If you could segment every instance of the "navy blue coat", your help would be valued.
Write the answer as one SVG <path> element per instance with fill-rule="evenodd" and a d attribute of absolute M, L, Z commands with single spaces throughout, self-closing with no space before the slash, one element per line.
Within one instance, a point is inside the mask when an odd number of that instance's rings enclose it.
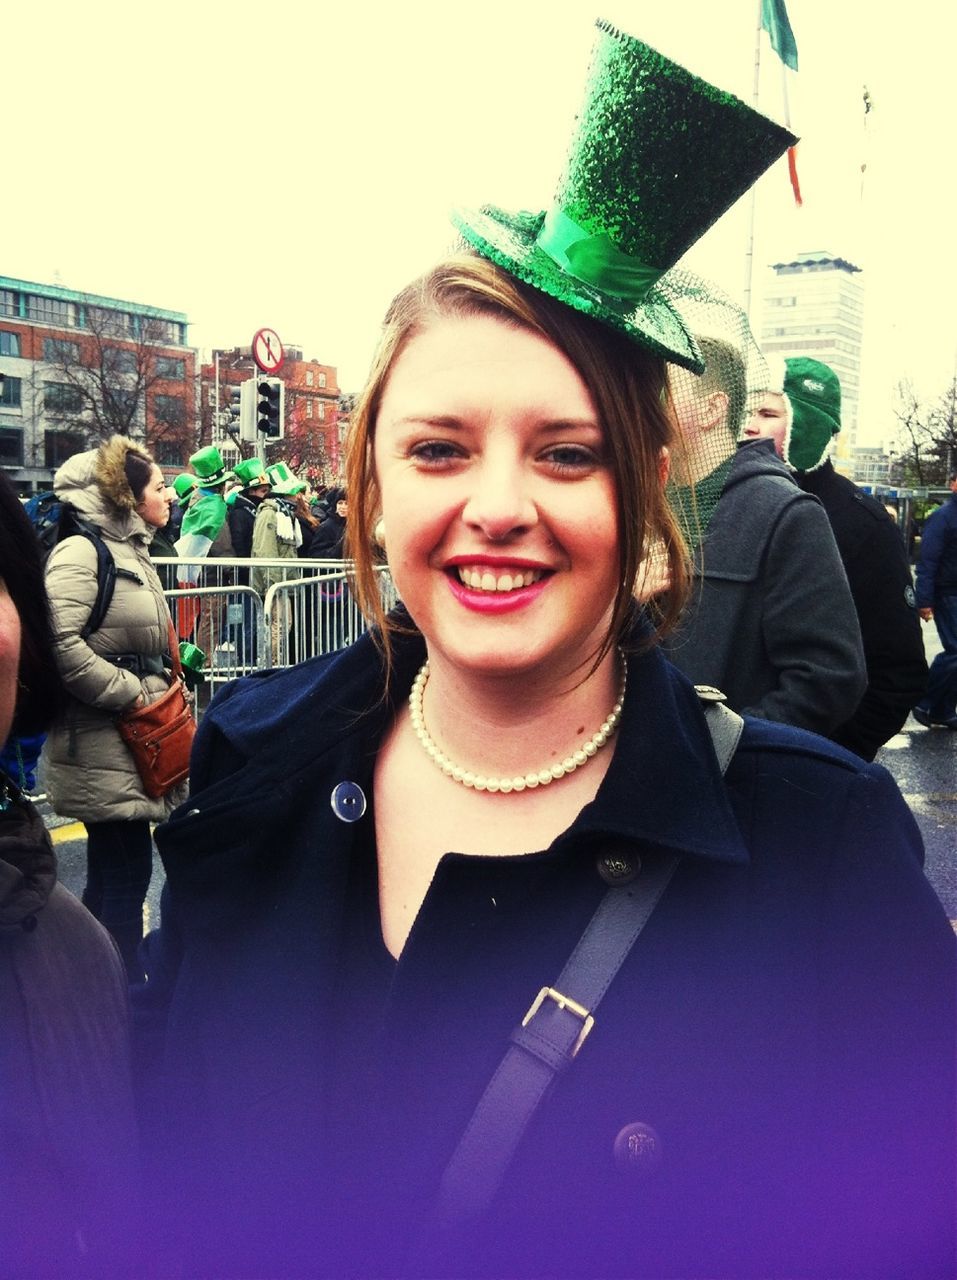
<path fill-rule="evenodd" d="M 186 1251 L 186 1274 L 576 1276 L 942 1276 L 953 1261 L 954 935 L 923 873 L 920 835 L 890 776 L 820 737 L 753 719 L 723 780 L 693 687 L 656 652 L 631 660 L 625 711 L 613 759 L 595 799 L 550 849 L 515 858 L 468 856 L 469 838 L 442 859 L 396 970 L 383 1029 L 370 1055 L 369 1126 L 356 1139 L 353 1179 L 330 1174 L 330 1133 L 343 1137 L 327 1107 L 330 1033 L 348 864 L 363 824 L 340 821 L 331 798 L 344 780 L 370 794 L 375 750 L 391 714 L 374 648 L 367 637 L 339 655 L 229 685 L 206 714 L 196 741 L 191 797 L 157 833 L 170 893 L 139 1008 L 148 1132 L 164 1141 L 152 1155 Z M 611 851 L 653 862 L 666 847 L 683 855 L 672 884 L 602 1003 L 591 1038 L 537 1113 L 489 1215 L 445 1257 L 408 1256 L 406 1240 L 515 1027 L 541 986 L 554 981 L 602 894 L 601 857 Z M 402 699 L 422 658 L 421 641 L 406 640 L 399 647 L 391 693 Z"/>

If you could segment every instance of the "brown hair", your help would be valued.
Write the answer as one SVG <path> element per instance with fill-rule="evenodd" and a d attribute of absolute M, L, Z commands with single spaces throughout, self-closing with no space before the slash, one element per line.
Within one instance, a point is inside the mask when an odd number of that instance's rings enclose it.
<path fill-rule="evenodd" d="M 140 503 L 143 499 L 145 491 L 152 475 L 154 463 L 150 455 L 131 446 L 124 457 L 124 472 L 136 504 Z"/>
<path fill-rule="evenodd" d="M 620 543 L 620 578 L 610 628 L 595 663 L 620 639 L 633 606 L 633 590 L 641 561 L 654 546 L 663 545 L 670 569 L 672 589 L 651 606 L 654 634 L 642 643 L 645 648 L 674 628 L 688 590 L 688 555 L 660 482 L 661 450 L 671 442 L 674 427 L 667 393 L 664 362 L 617 332 L 522 283 L 478 255 L 462 254 L 442 263 L 401 291 L 389 308 L 367 386 L 354 412 L 347 453 L 347 490 L 359 499 L 349 504 L 346 547 L 355 564 L 355 593 L 365 617 L 374 625 L 389 664 L 391 633 L 397 624 L 385 616 L 376 575 L 371 533 L 382 511 L 373 455 L 377 419 L 388 377 L 406 345 L 434 319 L 487 314 L 546 338 L 570 360 L 590 392 L 606 435 L 615 482 Z"/>

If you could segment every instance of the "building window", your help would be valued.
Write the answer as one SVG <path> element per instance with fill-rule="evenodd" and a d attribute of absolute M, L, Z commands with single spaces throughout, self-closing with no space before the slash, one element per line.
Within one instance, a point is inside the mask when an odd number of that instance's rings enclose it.
<path fill-rule="evenodd" d="M 0 289 L 0 314 L 11 316 L 19 316 L 18 298 L 16 292 L 4 289 Z"/>
<path fill-rule="evenodd" d="M 10 331 L 0 330 L 0 355 L 19 357 L 21 353 L 20 334 Z"/>
<path fill-rule="evenodd" d="M 171 426 L 179 426 L 185 423 L 185 406 L 182 397 L 159 395 L 155 395 L 153 403 L 154 416 L 156 421 Z"/>
<path fill-rule="evenodd" d="M 75 304 L 57 299 L 33 295 L 27 295 L 27 319 L 54 325 L 63 325 L 75 328 L 76 322 L 76 309 Z"/>
<path fill-rule="evenodd" d="M 138 402 L 138 397 L 135 390 L 122 387 L 115 386 L 104 388 L 105 409 L 109 412 L 112 407 L 115 416 L 129 422 L 135 417 Z"/>
<path fill-rule="evenodd" d="M 185 374 L 185 365 L 183 360 L 159 355 L 156 359 L 156 376 L 161 379 L 183 381 Z"/>
<path fill-rule="evenodd" d="M 7 408 L 21 408 L 21 394 L 22 380 L 18 377 L 5 375 L 0 393 L 0 406 Z"/>
<path fill-rule="evenodd" d="M 138 371 L 136 354 L 128 349 L 106 345 L 103 349 L 103 365 L 106 372 L 117 375 L 135 375 Z"/>
<path fill-rule="evenodd" d="M 0 429 L 0 465 L 7 466 L 21 466 L 23 462 L 23 456 L 22 433 L 15 429 Z"/>
<path fill-rule="evenodd" d="M 79 389 L 69 384 L 54 382 L 44 382 L 44 408 L 47 412 L 60 413 L 76 413 L 81 411 L 83 407 L 83 397 Z"/>
<path fill-rule="evenodd" d="M 313 418 L 313 403 L 312 399 L 306 399 L 306 418 Z"/>
<path fill-rule="evenodd" d="M 78 363 L 80 355 L 80 348 L 77 342 L 65 339 L 55 338 L 45 338 L 43 345 L 43 359 L 48 362 L 64 364 L 69 363 Z"/>
<path fill-rule="evenodd" d="M 318 406 L 318 418 L 321 420 L 325 420 L 326 414 L 326 406 L 324 401 L 320 400 L 317 402 Z"/>
<path fill-rule="evenodd" d="M 314 371 L 311 369 L 307 369 L 305 375 L 306 381 L 306 385 L 310 387 L 314 385 Z"/>
<path fill-rule="evenodd" d="M 167 439 L 158 439 L 153 442 L 152 450 L 155 461 L 162 466 L 182 468 L 184 464 L 183 453 L 183 446 L 180 441 Z"/>
<path fill-rule="evenodd" d="M 55 431 L 49 431 L 44 432 L 44 464 L 47 469 L 55 470 L 76 453 L 83 452 L 86 446 L 83 436 L 79 433 Z"/>
<path fill-rule="evenodd" d="M 327 384 L 327 376 L 325 372 L 320 372 L 319 377 L 319 382 L 318 384 L 320 388 L 326 388 Z"/>

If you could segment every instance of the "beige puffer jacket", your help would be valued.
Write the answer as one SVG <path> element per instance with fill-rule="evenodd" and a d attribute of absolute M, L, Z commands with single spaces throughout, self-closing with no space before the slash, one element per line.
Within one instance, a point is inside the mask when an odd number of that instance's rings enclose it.
<path fill-rule="evenodd" d="M 153 531 L 133 509 L 134 500 L 124 472 L 124 459 L 133 442 L 118 435 L 98 449 L 74 456 L 55 474 L 54 490 L 99 529 L 119 569 L 136 575 L 136 581 L 119 571 L 114 594 L 102 626 L 84 640 L 79 633 L 89 618 L 97 593 L 96 550 L 85 536 L 68 537 L 51 552 L 44 575 L 51 603 L 58 666 L 71 696 L 64 718 L 54 728 L 44 745 L 45 784 L 57 813 L 87 822 L 141 819 L 160 821 L 185 797 L 185 785 L 156 800 L 146 796 L 132 758 L 114 723 L 118 714 L 133 704 L 141 693 L 152 702 L 168 688 L 168 677 L 158 674 L 141 677 L 106 660 L 111 653 L 159 656 L 169 652 L 168 607 L 148 550 Z"/>

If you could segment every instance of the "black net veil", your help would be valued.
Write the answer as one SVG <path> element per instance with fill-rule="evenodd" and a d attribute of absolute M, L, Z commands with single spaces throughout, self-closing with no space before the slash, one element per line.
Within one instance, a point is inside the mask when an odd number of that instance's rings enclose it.
<path fill-rule="evenodd" d="M 658 285 L 681 314 L 700 345 L 706 370 L 698 376 L 672 363 L 666 368 L 676 427 L 666 494 L 692 552 L 704 537 L 727 478 L 742 429 L 768 387 L 768 365 L 753 336 L 745 311 L 715 284 L 678 267 L 667 274 Z"/>

